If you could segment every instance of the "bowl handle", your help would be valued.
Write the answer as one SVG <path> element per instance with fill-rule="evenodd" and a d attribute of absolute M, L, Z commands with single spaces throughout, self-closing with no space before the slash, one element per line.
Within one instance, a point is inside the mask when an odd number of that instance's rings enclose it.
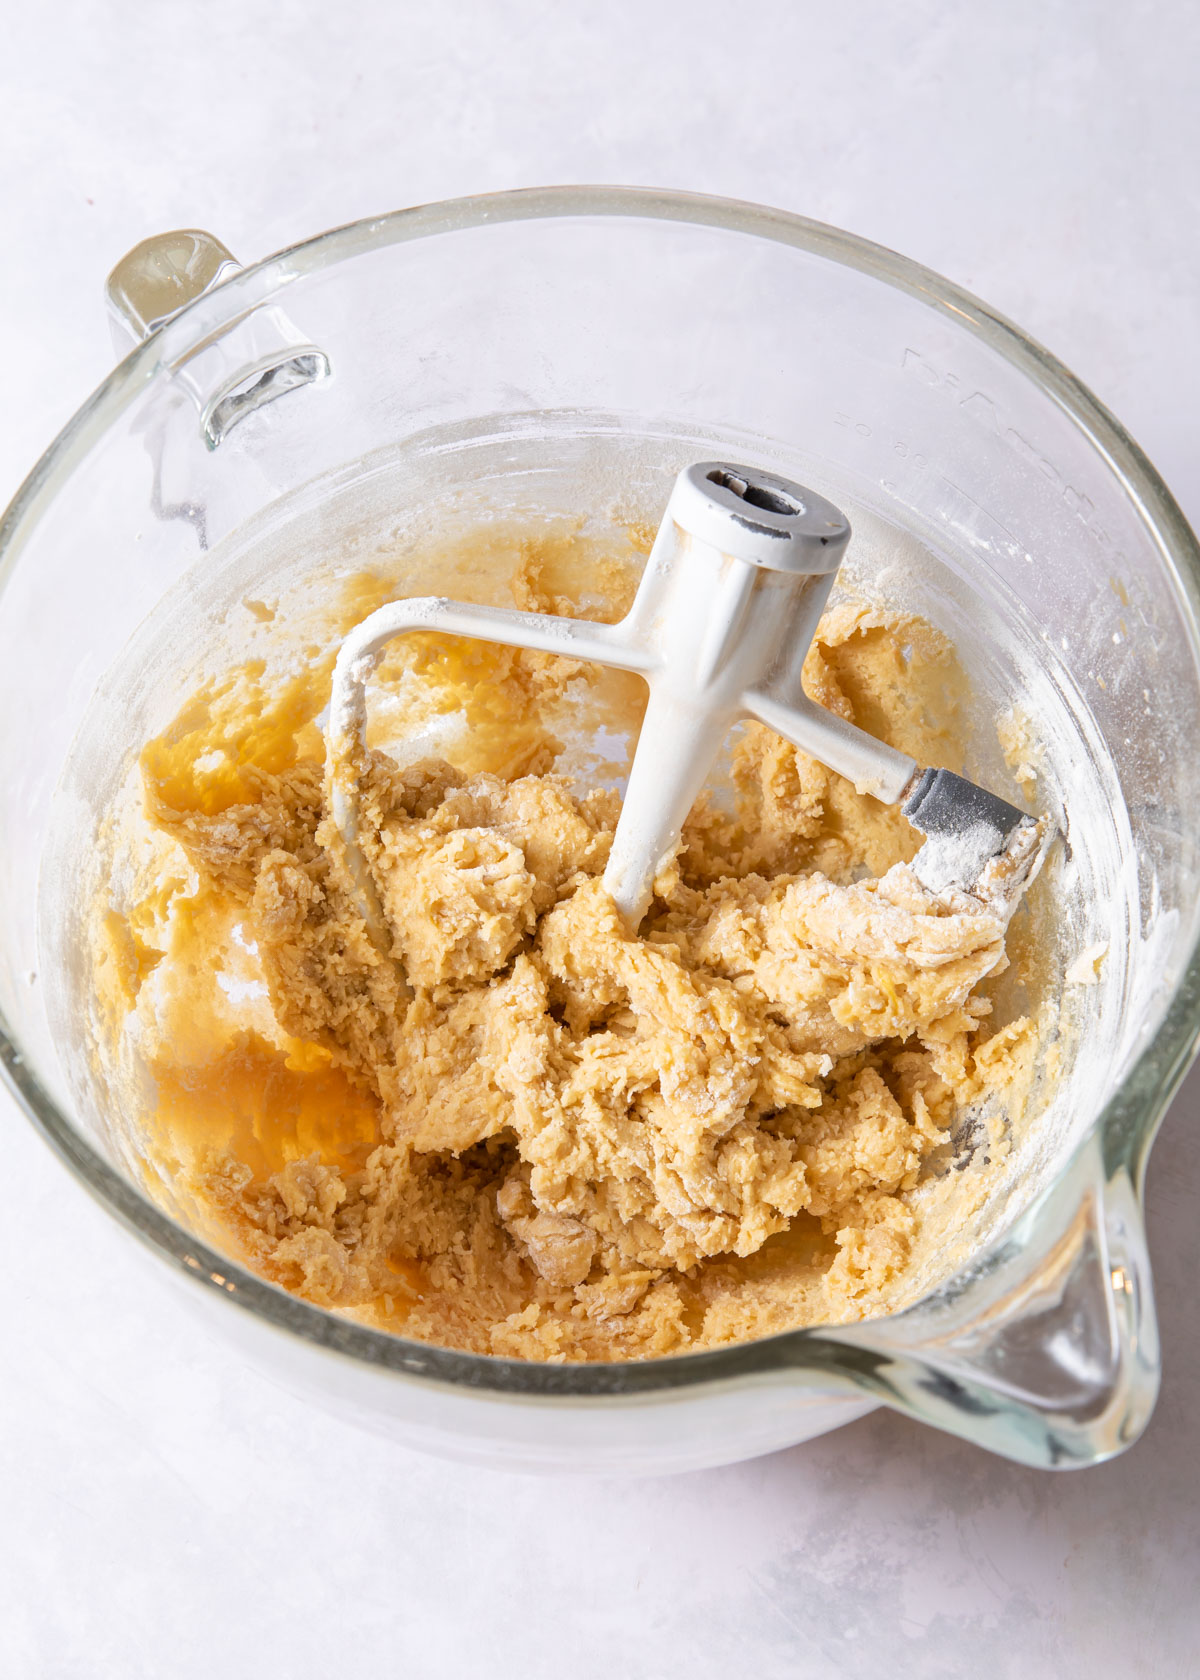
<path fill-rule="evenodd" d="M 1136 1440 L 1148 1420 L 1159 1388 L 1159 1348 L 1140 1196 L 1127 1158 L 1106 1167 L 1101 1134 L 1095 1131 L 1081 1144 L 1065 1171 L 968 1275 L 894 1317 L 829 1332 L 829 1337 L 855 1350 L 858 1383 L 890 1406 L 1025 1464 L 1056 1468 L 1083 1466 L 1109 1458 Z"/>
<path fill-rule="evenodd" d="M 231 324 L 173 370 L 198 405 L 205 442 L 214 449 L 243 418 L 289 391 L 323 380 L 331 371 L 328 356 L 305 338 L 277 305 L 254 308 Z M 106 293 L 115 342 L 121 355 L 153 335 L 193 302 L 243 271 L 224 243 L 202 230 L 183 228 L 144 239 L 121 259 L 107 278 Z"/>

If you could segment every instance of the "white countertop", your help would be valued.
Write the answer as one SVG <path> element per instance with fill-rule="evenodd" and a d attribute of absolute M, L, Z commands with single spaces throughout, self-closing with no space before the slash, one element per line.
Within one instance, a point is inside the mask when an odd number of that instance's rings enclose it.
<path fill-rule="evenodd" d="M 1066 1477 L 1023 1470 L 883 1412 L 789 1453 L 726 1470 L 660 1481 L 540 1480 L 462 1469 L 379 1443 L 275 1390 L 164 1302 L 122 1231 L 78 1188 L 1 1094 L 5 1173 L 0 1378 L 0 1673 L 15 1680 L 197 1680 L 264 1673 L 548 1680 L 910 1676 L 1037 1680 L 1195 1674 L 1200 1554 L 1200 1077 L 1193 1076 L 1172 1108 L 1150 1170 L 1148 1211 L 1165 1353 L 1163 1398 L 1145 1439 L 1119 1462 Z M 902 250 L 981 294 L 1057 352 L 1122 418 L 1200 525 L 1200 102 L 1196 95 L 1200 13 L 1188 0 L 1011 0 L 993 8 L 946 0 L 836 7 L 819 0 L 614 0 L 553 8 L 543 0 L 341 0 L 182 0 L 160 6 L 61 0 L 7 10 L 0 64 L 0 503 L 110 364 L 100 285 L 113 261 L 145 234 L 181 224 L 211 227 L 244 261 L 338 222 L 424 200 L 542 182 L 601 181 L 680 187 L 760 200 L 833 222 Z"/>

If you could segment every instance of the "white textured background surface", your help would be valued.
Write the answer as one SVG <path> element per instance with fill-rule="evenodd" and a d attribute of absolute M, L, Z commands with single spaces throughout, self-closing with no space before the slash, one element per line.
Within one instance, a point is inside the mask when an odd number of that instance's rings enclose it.
<path fill-rule="evenodd" d="M 1145 1439 L 1120 1462 L 1071 1477 L 1027 1472 L 883 1413 L 792 1452 L 726 1471 L 656 1482 L 540 1481 L 464 1470 L 376 1444 L 275 1391 L 166 1306 L 121 1232 L 74 1186 L 2 1095 L 3 1191 L 0 1232 L 0 1673 L 15 1680 L 206 1680 L 255 1674 L 664 1680 L 728 1677 L 1059 1679 L 1197 1674 L 1200 1550 L 1200 1077 L 1194 1076 L 1172 1109 L 1150 1171 L 1149 1214 L 1165 1349 L 1164 1397 Z M 332 224 L 423 200 L 548 181 L 609 181 L 679 187 L 756 199 L 837 223 L 902 250 L 978 292 L 1055 350 L 1124 420 L 1200 524 L 1200 95 L 1200 14 L 1190 0 L 909 0 L 905 6 L 801 0 L 580 0 L 553 8 L 544 0 L 210 0 L 63 0 L 4 10 L 0 72 L 0 503 L 110 363 L 99 289 L 110 264 L 143 235 L 175 225 L 210 226 L 246 261 Z"/>

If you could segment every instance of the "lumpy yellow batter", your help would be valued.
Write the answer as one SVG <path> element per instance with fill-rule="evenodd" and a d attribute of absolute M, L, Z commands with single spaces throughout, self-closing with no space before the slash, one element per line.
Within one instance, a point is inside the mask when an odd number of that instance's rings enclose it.
<path fill-rule="evenodd" d="M 393 944 L 381 954 L 354 909 L 325 801 L 318 716 L 329 689 L 328 661 L 271 690 L 253 665 L 202 691 L 141 757 L 147 813 L 157 833 L 155 892 L 108 920 L 109 970 L 121 1011 L 138 1013 L 158 1093 L 150 1150 L 161 1172 L 185 1184 L 237 1254 L 265 1276 L 319 1303 L 434 1343 L 541 1360 L 641 1357 L 738 1341 L 804 1323 L 848 1320 L 886 1309 L 901 1288 L 922 1224 L 921 1190 L 952 1154 L 950 1139 L 966 1115 L 1020 1106 L 1036 1036 L 1025 1018 L 991 1031 L 985 983 L 1006 968 L 1005 925 L 974 897 L 933 898 L 907 867 L 919 841 L 903 819 L 755 724 L 733 744 L 724 798 L 702 797 L 638 935 L 627 933 L 600 883 L 620 801 L 555 772 L 562 744 L 550 725 L 565 696 L 635 706 L 636 688 L 566 660 L 423 635 L 397 648 L 379 680 L 441 712 L 464 710 L 471 726 L 458 764 L 372 755 L 363 795 L 363 841 Z M 955 764 L 959 673 L 947 641 L 919 619 L 844 604 L 826 615 L 805 669 L 811 696 L 927 763 Z M 521 606 L 617 618 L 635 581 L 629 567 L 586 555 L 590 594 L 571 594 L 570 534 L 523 543 L 511 590 Z"/>

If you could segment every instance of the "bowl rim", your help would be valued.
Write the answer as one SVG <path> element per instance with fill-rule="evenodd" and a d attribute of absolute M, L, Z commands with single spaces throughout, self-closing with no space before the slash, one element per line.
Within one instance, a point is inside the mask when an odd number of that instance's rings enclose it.
<path fill-rule="evenodd" d="M 167 321 L 118 365 L 71 418 L 31 470 L 0 520 L 0 597 L 27 537 L 79 462 L 155 377 L 180 365 L 203 343 L 303 277 L 387 246 L 493 224 L 577 218 L 634 218 L 695 224 L 797 247 L 904 291 L 988 344 L 1037 384 L 1078 427 L 1120 482 L 1141 517 L 1196 624 L 1200 624 L 1200 546 L 1162 478 L 1119 421 L 1059 360 L 1002 315 L 962 288 L 884 246 L 809 218 L 744 201 L 660 189 L 589 185 L 536 187 L 420 205 L 332 228 L 250 265 Z M 303 1300 L 264 1280 L 186 1231 L 110 1163 L 42 1088 L 0 1012 L 0 1066 L 28 1118 L 94 1198 L 173 1269 L 313 1347 L 378 1369 L 484 1397 L 527 1400 L 667 1398 L 672 1391 L 782 1373 L 862 1397 L 854 1368 L 867 1353 L 832 1326 L 791 1330 L 748 1343 L 655 1359 L 554 1365 L 447 1349 L 373 1329 Z M 1200 933 L 1163 1019 L 1085 1136 L 1100 1135 L 1106 1170 L 1126 1169 L 1139 1189 L 1153 1135 L 1200 1039 Z M 941 1285 L 889 1322 L 893 1323 L 937 1298 Z"/>

